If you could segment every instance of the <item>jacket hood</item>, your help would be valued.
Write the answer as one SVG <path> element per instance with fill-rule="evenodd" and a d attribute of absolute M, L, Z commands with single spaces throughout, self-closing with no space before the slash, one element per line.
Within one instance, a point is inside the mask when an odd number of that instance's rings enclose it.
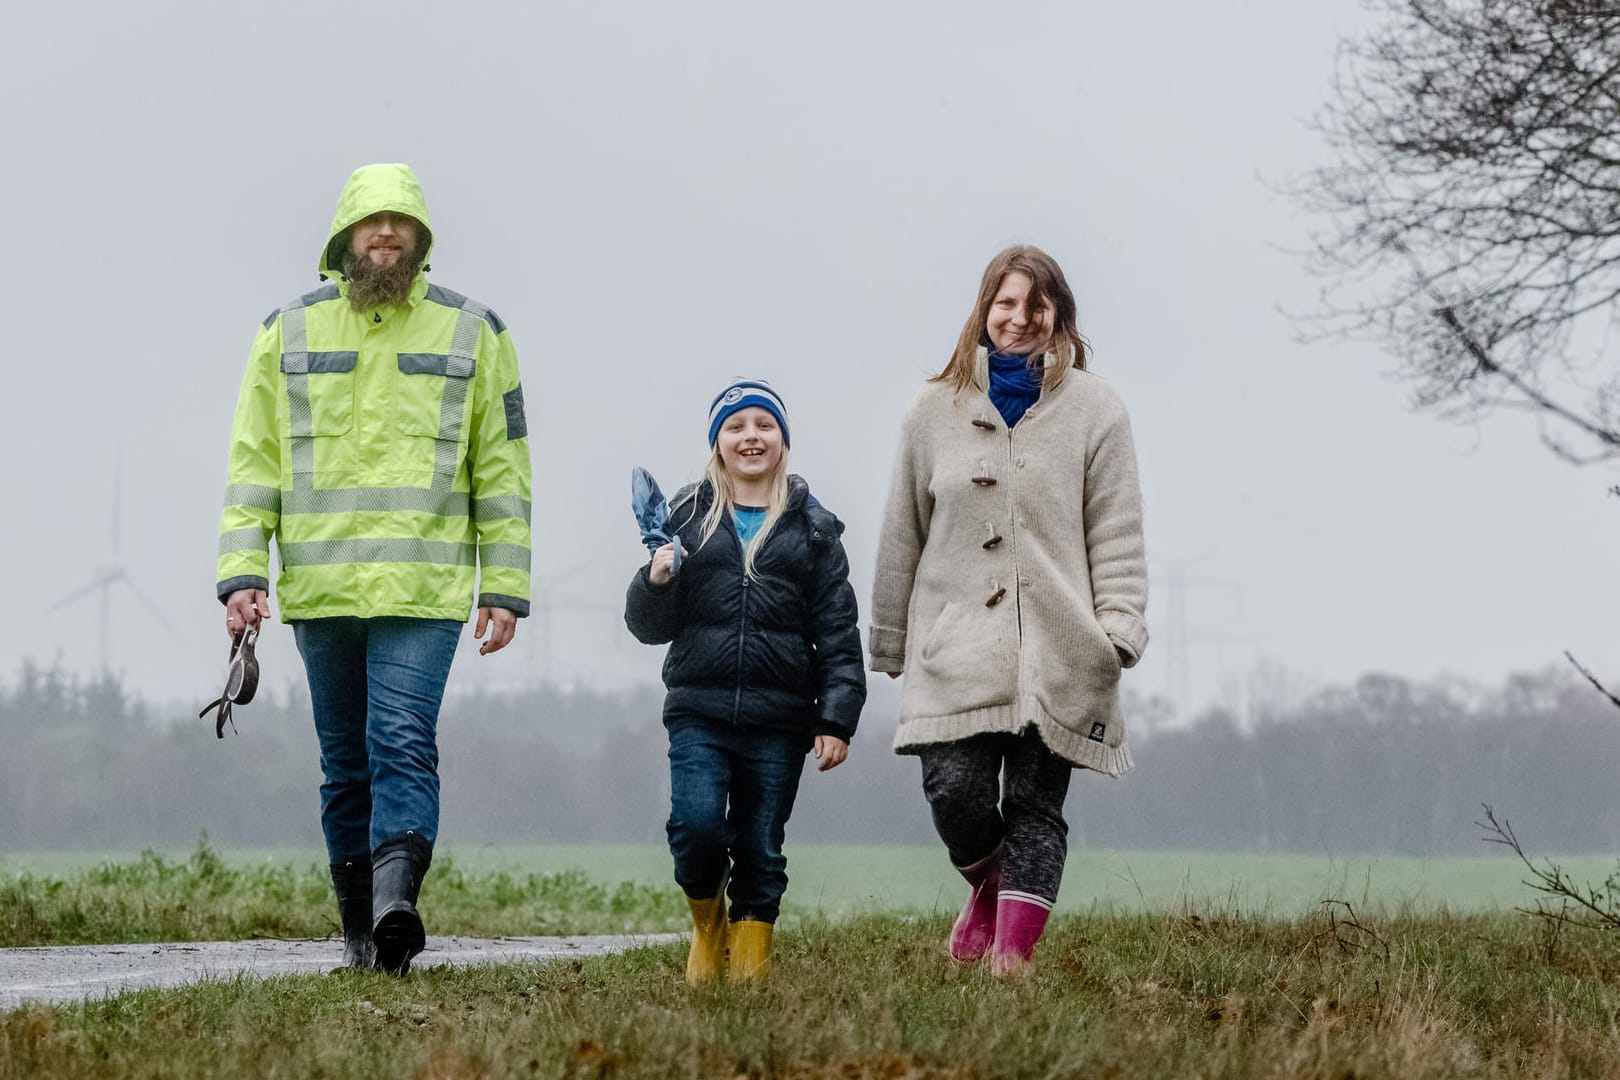
<path fill-rule="evenodd" d="M 423 261 L 423 270 L 427 269 L 427 256 L 431 254 L 433 238 L 425 197 L 414 173 L 406 164 L 391 163 L 362 166 L 352 173 L 341 193 L 335 215 L 320 256 L 318 271 L 325 278 L 342 279 L 342 252 L 336 242 L 356 223 L 373 214 L 388 211 L 405 214 L 415 219 L 427 232 L 428 248 Z"/>

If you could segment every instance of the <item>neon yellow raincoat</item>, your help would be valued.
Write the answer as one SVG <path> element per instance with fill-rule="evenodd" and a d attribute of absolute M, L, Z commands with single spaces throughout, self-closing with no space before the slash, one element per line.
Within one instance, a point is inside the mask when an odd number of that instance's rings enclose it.
<path fill-rule="evenodd" d="M 478 604 L 529 614 L 531 467 L 517 357 L 506 326 L 486 307 L 417 276 L 407 303 L 361 312 L 350 307 L 337 239 L 359 220 L 384 210 L 408 214 L 431 233 L 425 198 L 409 167 L 393 164 L 359 168 L 345 186 L 318 268 L 330 283 L 270 313 L 255 341 L 236 408 L 219 545 L 217 588 L 221 600 L 240 588 L 268 588 L 270 539 L 276 539 L 280 570 L 276 589 L 282 621 L 338 616 L 403 616 L 467 620 L 476 586 Z"/>

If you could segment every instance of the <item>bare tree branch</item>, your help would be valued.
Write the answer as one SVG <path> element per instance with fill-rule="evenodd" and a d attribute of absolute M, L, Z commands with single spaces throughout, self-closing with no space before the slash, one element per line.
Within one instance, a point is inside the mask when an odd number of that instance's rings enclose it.
<path fill-rule="evenodd" d="M 1307 262 L 1328 283 L 1319 309 L 1305 318 L 1315 337 L 1371 337 L 1395 356 L 1414 389 L 1414 402 L 1451 419 L 1471 421 L 1503 405 L 1525 404 L 1594 449 L 1587 454 L 1546 435 L 1547 445 L 1570 462 L 1620 460 L 1620 356 L 1577 362 L 1610 324 L 1620 326 L 1620 28 L 1620 9 L 1586 0 L 1467 0 L 1369 0 L 1382 22 L 1371 34 L 1342 41 L 1328 103 L 1312 122 L 1334 159 L 1285 189 L 1326 224 L 1313 235 Z"/>
<path fill-rule="evenodd" d="M 1390 953 L 1389 943 L 1383 937 L 1360 921 L 1354 908 L 1349 901 L 1334 898 L 1320 901 L 1328 923 L 1327 928 L 1312 936 L 1313 943 L 1330 938 L 1341 953 L 1348 954 L 1376 949 L 1388 960 Z M 1338 908 L 1343 908 L 1343 915 L 1339 914 Z"/>
<path fill-rule="evenodd" d="M 1576 660 L 1570 652 L 1566 650 L 1564 654 L 1569 661 L 1576 669 L 1583 676 L 1601 693 L 1612 703 L 1620 708 L 1620 698 L 1605 688 L 1601 682 L 1595 677 L 1593 673 Z"/>
<path fill-rule="evenodd" d="M 1474 823 L 1485 832 L 1484 841 L 1507 847 L 1519 858 L 1531 877 L 1523 883 L 1544 896 L 1534 909 L 1519 908 L 1525 913 L 1557 923 L 1595 929 L 1620 930 L 1620 871 L 1610 875 L 1601 886 L 1578 885 L 1556 864 L 1549 862 L 1538 865 L 1529 858 L 1506 818 L 1499 820 L 1487 803 L 1484 807 L 1486 821 Z M 1585 914 L 1569 914 L 1570 906 Z M 1557 902 L 1557 909 L 1548 905 L 1553 901 Z"/>

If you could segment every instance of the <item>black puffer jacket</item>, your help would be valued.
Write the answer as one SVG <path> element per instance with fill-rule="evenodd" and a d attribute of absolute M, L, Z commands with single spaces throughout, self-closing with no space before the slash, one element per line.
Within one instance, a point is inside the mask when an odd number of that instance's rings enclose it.
<path fill-rule="evenodd" d="M 696 721 L 754 725 L 852 739 L 867 694 L 856 601 L 841 540 L 842 522 L 812 498 L 802 478 L 789 476 L 789 505 L 755 556 L 755 580 L 744 578 L 742 547 L 728 512 L 706 545 L 699 546 L 702 521 L 714 495 L 707 482 L 682 489 L 671 502 L 671 523 L 681 538 L 683 557 L 679 571 L 667 586 L 654 586 L 644 565 L 628 588 L 625 618 L 631 633 L 644 644 L 671 644 L 663 668 L 666 727 Z"/>

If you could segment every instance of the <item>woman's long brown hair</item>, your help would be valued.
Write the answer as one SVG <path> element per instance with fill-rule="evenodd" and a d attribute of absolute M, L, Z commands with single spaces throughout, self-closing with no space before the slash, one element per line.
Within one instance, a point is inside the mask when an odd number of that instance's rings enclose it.
<path fill-rule="evenodd" d="M 1046 362 L 1042 388 L 1049 391 L 1061 382 L 1070 367 L 1086 369 L 1090 348 L 1078 330 L 1076 302 L 1059 265 L 1046 252 L 1029 245 L 1015 245 L 997 254 L 985 268 L 977 300 L 963 328 L 953 354 L 944 369 L 929 381 L 950 383 L 957 394 L 974 384 L 976 354 L 986 330 L 989 311 L 1005 277 L 1014 271 L 1025 274 L 1033 281 L 1027 302 L 1031 309 L 1049 305 L 1053 310 L 1053 325 L 1049 337 L 1032 351 L 1031 356 L 1056 353 L 1057 362 Z"/>

